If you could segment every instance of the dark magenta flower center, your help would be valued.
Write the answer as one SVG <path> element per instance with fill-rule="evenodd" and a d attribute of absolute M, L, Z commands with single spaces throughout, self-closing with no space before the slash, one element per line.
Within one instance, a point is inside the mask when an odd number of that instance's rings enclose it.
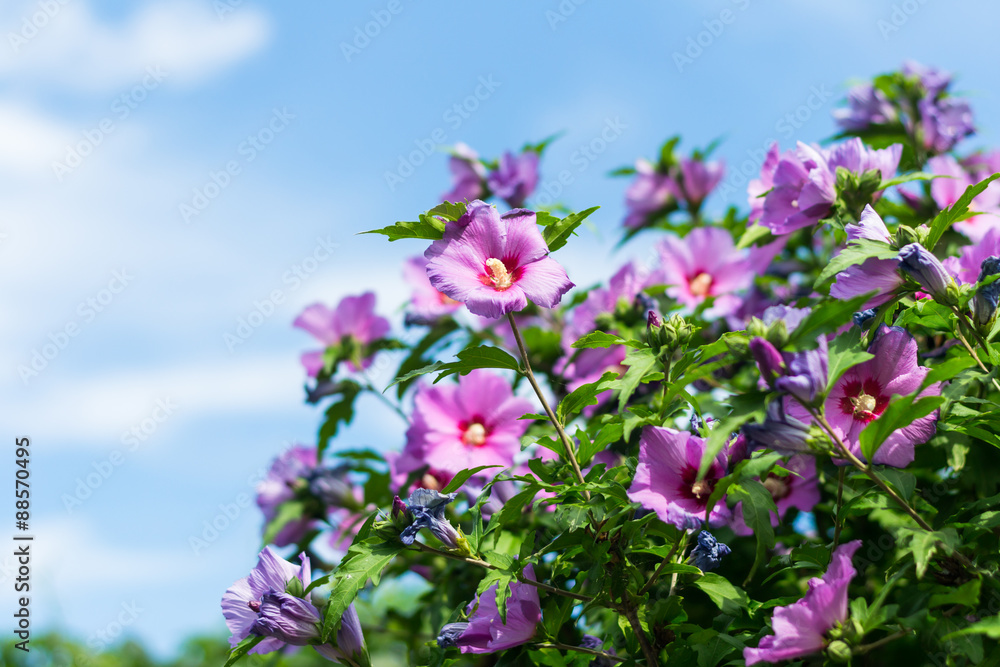
<path fill-rule="evenodd" d="M 775 501 L 783 499 L 789 496 L 791 492 L 791 484 L 786 479 L 773 474 L 770 474 L 762 483 L 770 493 Z"/>
<path fill-rule="evenodd" d="M 696 296 L 703 297 L 709 294 L 713 280 L 712 276 L 706 272 L 703 271 L 696 274 L 689 282 L 689 289 L 692 295 Z"/>
<path fill-rule="evenodd" d="M 706 504 L 714 488 L 715 484 L 718 480 L 714 478 L 710 474 L 701 480 L 697 480 L 697 468 L 690 467 L 685 469 L 682 478 L 683 482 L 682 493 L 690 499 L 698 501 L 699 503 Z"/>
<path fill-rule="evenodd" d="M 882 394 L 882 389 L 876 380 L 869 378 L 863 382 L 855 381 L 847 382 L 844 387 L 844 397 L 840 399 L 840 406 L 843 414 L 850 415 L 857 421 L 869 423 L 883 413 L 890 399 Z"/>
<path fill-rule="evenodd" d="M 463 431 L 462 440 L 465 445 L 477 447 L 486 443 L 488 432 L 483 423 L 479 419 L 475 419 L 467 425 L 460 425 Z"/>

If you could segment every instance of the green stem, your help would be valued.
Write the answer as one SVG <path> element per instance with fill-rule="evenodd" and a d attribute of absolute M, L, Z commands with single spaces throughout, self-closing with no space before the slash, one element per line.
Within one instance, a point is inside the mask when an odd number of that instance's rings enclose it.
<path fill-rule="evenodd" d="M 512 313 L 508 313 L 507 317 L 513 333 L 524 366 L 525 374 L 535 393 L 539 399 L 547 415 L 560 437 L 568 460 L 579 483 L 584 485 L 585 481 L 581 469 L 577 461 L 573 444 L 549 404 L 536 379 L 530 365 L 528 353 Z M 589 501 L 589 492 L 584 491 L 584 495 Z"/>
<path fill-rule="evenodd" d="M 906 629 L 901 629 L 895 633 L 872 643 L 856 647 L 852 652 L 857 655 L 862 655 L 911 633 Z"/>
<path fill-rule="evenodd" d="M 840 467 L 839 471 L 838 480 L 837 498 L 835 523 L 834 542 L 834 549 L 839 543 L 840 536 L 842 525 L 843 491 L 846 474 L 846 467 Z"/>
<path fill-rule="evenodd" d="M 552 648 L 567 651 L 572 651 L 591 655 L 604 658 L 616 662 L 624 662 L 625 659 L 611 654 L 596 650 L 586 648 L 579 646 L 573 646 L 555 642 L 540 642 L 533 645 L 537 648 Z"/>
<path fill-rule="evenodd" d="M 639 643 L 641 649 L 646 660 L 646 664 L 650 667 L 658 667 L 658 663 L 656 651 L 651 645 L 643 630 L 635 608 L 629 604 L 624 608 L 625 615 Z"/>
<path fill-rule="evenodd" d="M 369 391 L 384 404 L 394 411 L 398 415 L 409 425 L 411 424 L 411 419 L 402 409 L 402 408 L 390 400 L 381 392 L 375 389 L 373 385 L 369 382 L 365 383 L 364 388 Z"/>
<path fill-rule="evenodd" d="M 673 546 L 671 550 L 666 557 L 658 566 L 651 576 L 648 582 L 638 591 L 637 596 L 642 597 L 650 590 L 657 580 L 661 572 L 667 564 L 671 562 L 683 543 L 686 542 L 687 533 L 684 533 Z"/>

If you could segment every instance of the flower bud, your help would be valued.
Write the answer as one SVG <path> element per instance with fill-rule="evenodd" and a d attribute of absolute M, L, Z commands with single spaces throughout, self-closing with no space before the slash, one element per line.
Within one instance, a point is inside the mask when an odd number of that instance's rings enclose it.
<path fill-rule="evenodd" d="M 723 557 L 732 552 L 727 545 L 717 541 L 715 537 L 706 531 L 701 531 L 697 539 L 698 543 L 691 553 L 691 558 L 695 566 L 704 571 L 708 571 L 716 569 L 721 563 Z"/>
<path fill-rule="evenodd" d="M 750 341 L 749 348 L 758 366 L 762 378 L 771 390 L 775 388 L 774 381 L 785 373 L 784 359 L 778 349 L 765 339 L 761 337 L 755 337 Z"/>
<path fill-rule="evenodd" d="M 867 324 L 874 319 L 877 313 L 877 308 L 871 308 L 869 309 L 854 313 L 852 320 L 855 325 L 862 329 L 865 329 Z"/>
<path fill-rule="evenodd" d="M 925 248 L 917 243 L 912 243 L 899 250 L 898 263 L 900 269 L 916 281 L 924 291 L 931 295 L 936 301 L 949 305 L 955 305 L 954 281 L 938 258 Z"/>
<path fill-rule="evenodd" d="M 986 327 L 992 321 L 996 314 L 1000 297 L 1000 279 L 984 286 L 978 286 L 972 300 L 972 311 L 975 322 L 981 327 Z M 1000 273 L 1000 257 L 992 256 L 987 258 L 982 262 L 978 282 L 982 283 L 986 278 Z"/>
<path fill-rule="evenodd" d="M 836 663 L 845 664 L 850 662 L 852 655 L 852 649 L 846 642 L 839 640 L 831 642 L 827 649 L 827 652 L 831 660 Z"/>

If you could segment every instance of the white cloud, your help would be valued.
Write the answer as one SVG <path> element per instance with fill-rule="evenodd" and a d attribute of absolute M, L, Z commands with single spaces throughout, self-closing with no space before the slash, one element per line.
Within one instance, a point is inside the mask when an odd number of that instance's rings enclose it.
<path fill-rule="evenodd" d="M 160 67 L 172 82 L 197 82 L 254 53 L 266 43 L 270 30 L 268 19 L 258 11 L 246 9 L 219 18 L 208 3 L 180 2 L 155 2 L 144 6 L 123 21 L 114 23 L 98 18 L 84 0 L 52 0 L 48 15 L 35 3 L 26 3 L 8 15 L 18 17 L 0 25 L 0 32 L 8 43 L 0 49 L 0 72 L 11 78 L 24 77 L 34 86 L 42 80 L 86 91 L 112 91 L 140 81 L 148 67 Z"/>
<path fill-rule="evenodd" d="M 24 105 L 0 102 L 0 169 L 16 172 L 31 171 L 49 168 L 52 157 L 64 149 L 75 137 L 75 133 L 71 128 Z"/>

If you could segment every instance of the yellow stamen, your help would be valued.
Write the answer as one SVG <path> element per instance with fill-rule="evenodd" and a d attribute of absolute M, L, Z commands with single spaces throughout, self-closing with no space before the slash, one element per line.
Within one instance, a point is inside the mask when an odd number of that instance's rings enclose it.
<path fill-rule="evenodd" d="M 712 283 L 712 276 L 707 273 L 703 272 L 692 278 L 689 284 L 689 288 L 692 295 L 697 296 L 704 296 L 708 294 Z"/>
<path fill-rule="evenodd" d="M 850 398 L 850 401 L 854 407 L 854 414 L 860 416 L 872 413 L 876 406 L 876 398 L 870 395 L 862 393 L 859 396 Z"/>
<path fill-rule="evenodd" d="M 486 429 L 481 423 L 473 423 L 466 429 L 462 439 L 464 444 L 474 446 L 480 446 L 484 444 L 486 440 Z"/>
<path fill-rule="evenodd" d="M 692 493 L 699 501 L 702 497 L 706 497 L 711 494 L 712 490 L 711 484 L 706 480 L 701 480 L 694 483 L 691 488 Z"/>
<path fill-rule="evenodd" d="M 486 260 L 486 266 L 489 271 L 489 278 L 494 288 L 499 291 L 504 290 L 510 287 L 512 283 L 511 277 L 502 261 L 492 257 Z"/>

